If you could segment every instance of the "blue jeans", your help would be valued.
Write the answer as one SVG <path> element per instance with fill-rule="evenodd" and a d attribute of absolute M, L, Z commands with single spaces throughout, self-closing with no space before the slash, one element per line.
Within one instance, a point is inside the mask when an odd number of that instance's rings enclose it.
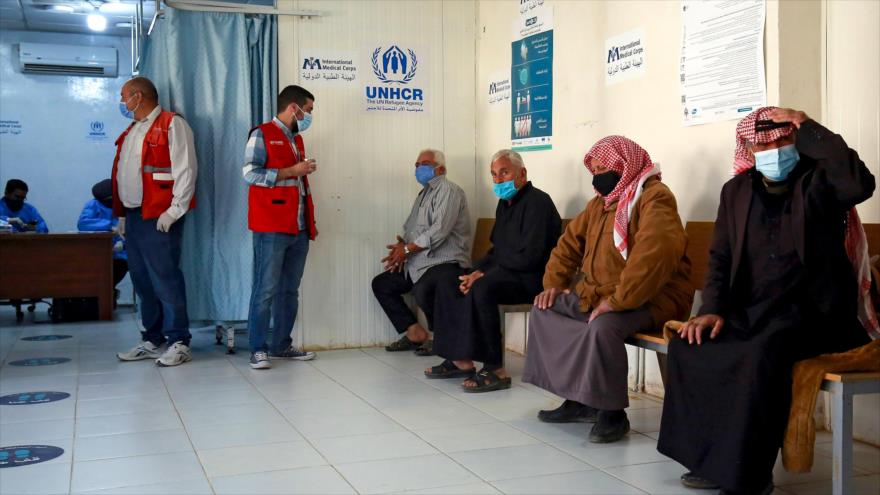
<path fill-rule="evenodd" d="M 145 331 L 141 333 L 144 340 L 159 346 L 167 340 L 170 344 L 181 340 L 186 346 L 190 343 L 189 321 L 187 311 L 185 283 L 180 267 L 181 247 L 185 217 L 175 222 L 168 233 L 159 232 L 156 228 L 158 219 L 143 220 L 140 208 L 127 210 L 125 232 L 129 271 L 135 290 L 141 301 L 141 317 Z"/>
<path fill-rule="evenodd" d="M 250 352 L 262 352 L 280 353 L 289 347 L 292 343 L 291 335 L 298 310 L 298 292 L 304 269 L 309 246 L 309 239 L 306 232 L 295 235 L 280 233 L 255 233 L 253 238 L 254 264 L 253 282 L 248 321 Z M 271 348 L 267 345 L 270 317 L 274 324 Z"/>

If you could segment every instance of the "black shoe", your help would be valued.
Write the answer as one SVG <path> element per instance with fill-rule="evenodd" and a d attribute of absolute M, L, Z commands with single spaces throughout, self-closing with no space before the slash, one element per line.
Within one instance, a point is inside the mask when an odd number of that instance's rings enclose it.
<path fill-rule="evenodd" d="M 695 489 L 718 489 L 721 487 L 710 480 L 697 476 L 692 472 L 688 472 L 683 474 L 680 479 L 683 486 Z"/>
<path fill-rule="evenodd" d="M 612 411 L 600 410 L 597 416 L 597 421 L 589 433 L 589 441 L 593 443 L 611 443 L 621 440 L 630 430 L 630 424 L 624 410 Z"/>
<path fill-rule="evenodd" d="M 596 423 L 598 410 L 587 405 L 571 400 L 567 400 L 555 410 L 541 410 L 538 414 L 538 419 L 543 422 L 550 423 Z"/>

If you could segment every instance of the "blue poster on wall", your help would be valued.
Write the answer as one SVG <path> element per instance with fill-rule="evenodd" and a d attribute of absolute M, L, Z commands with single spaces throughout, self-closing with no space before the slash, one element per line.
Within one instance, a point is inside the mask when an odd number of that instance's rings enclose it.
<path fill-rule="evenodd" d="M 512 149 L 518 151 L 548 150 L 552 148 L 553 100 L 553 45 L 552 12 L 548 6 L 526 12 L 515 24 L 515 40 L 512 44 L 511 82 L 512 86 L 511 103 L 511 131 Z"/>

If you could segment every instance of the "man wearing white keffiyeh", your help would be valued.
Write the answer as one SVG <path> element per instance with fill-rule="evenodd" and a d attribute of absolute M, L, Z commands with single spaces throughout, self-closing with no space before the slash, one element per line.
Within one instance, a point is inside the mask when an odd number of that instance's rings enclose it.
<path fill-rule="evenodd" d="M 658 450 L 684 465 L 690 471 L 681 477 L 684 485 L 696 488 L 722 487 L 721 493 L 767 494 L 773 491 L 772 473 L 789 416 L 792 368 L 796 361 L 862 346 L 876 330 L 876 318 L 860 308 L 859 268 L 866 252 L 864 234 L 853 207 L 872 196 L 876 181 L 857 154 L 844 140 L 799 111 L 765 106 L 751 113 L 738 124 L 733 178 L 723 185 L 700 314 L 681 326 L 678 339 L 670 341 L 666 391 Z"/>

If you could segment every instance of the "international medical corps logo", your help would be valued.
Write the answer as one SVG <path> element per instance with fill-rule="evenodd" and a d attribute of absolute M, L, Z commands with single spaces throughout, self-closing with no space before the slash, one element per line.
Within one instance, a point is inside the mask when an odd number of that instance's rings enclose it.
<path fill-rule="evenodd" d="M 382 47 L 377 47 L 374 51 L 372 57 L 372 67 L 375 75 L 379 81 L 388 84 L 408 84 L 415 76 L 417 68 L 418 62 L 415 52 L 408 48 L 406 53 L 396 45 L 392 45 L 382 53 Z"/>

